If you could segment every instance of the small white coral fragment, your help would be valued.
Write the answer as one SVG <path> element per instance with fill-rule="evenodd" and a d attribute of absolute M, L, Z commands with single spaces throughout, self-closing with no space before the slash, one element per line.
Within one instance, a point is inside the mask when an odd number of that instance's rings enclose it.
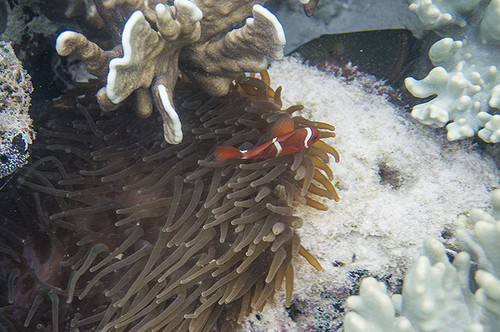
<path fill-rule="evenodd" d="M 177 144 L 181 142 L 183 137 L 182 130 L 181 122 L 170 101 L 169 94 L 165 85 L 161 84 L 158 87 L 158 95 L 161 102 L 161 110 L 160 114 L 162 115 L 164 126 L 164 130 L 165 140 L 169 143 L 173 144 Z"/>
<path fill-rule="evenodd" d="M 448 63 L 449 61 L 453 60 L 453 58 L 462 47 L 463 45 L 463 41 L 456 41 L 451 38 L 443 38 L 432 45 L 429 51 L 429 56 L 432 60 L 433 64 L 437 66 Z"/>

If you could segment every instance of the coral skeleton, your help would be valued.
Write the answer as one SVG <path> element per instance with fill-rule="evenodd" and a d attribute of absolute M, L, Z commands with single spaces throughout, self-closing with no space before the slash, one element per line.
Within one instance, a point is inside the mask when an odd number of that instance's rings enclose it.
<path fill-rule="evenodd" d="M 173 92 L 180 70 L 190 79 L 214 96 L 222 96 L 228 93 L 231 82 L 246 72 L 261 72 L 267 68 L 266 56 L 276 59 L 282 58 L 285 38 L 283 29 L 277 18 L 268 10 L 254 0 L 245 0 L 216 3 L 204 0 L 191 1 L 187 0 L 175 0 L 172 5 L 154 1 L 137 1 L 129 0 L 121 2 L 113 1 L 106 1 L 96 8 L 103 19 L 112 15 L 129 17 L 124 24 L 122 32 L 119 20 L 112 20 L 108 23 L 110 32 L 115 32 L 115 37 L 122 42 L 109 51 L 103 50 L 80 33 L 69 31 L 62 32 L 57 39 L 56 49 L 59 54 L 64 56 L 74 53 L 79 54 L 88 66 L 88 71 L 107 84 L 96 93 L 102 110 L 112 110 L 134 93 L 136 104 L 136 112 L 143 117 L 148 117 L 156 106 L 163 119 L 165 140 L 169 143 L 178 145 L 182 140 L 182 130 L 179 119 L 172 105 Z M 234 28 L 245 19 L 245 23 L 241 28 Z"/>
<path fill-rule="evenodd" d="M 350 297 L 346 302 L 353 311 L 347 314 L 344 321 L 346 332 L 369 331 L 498 331 L 500 327 L 500 262 L 498 258 L 500 250 L 500 190 L 495 190 L 492 195 L 492 209 L 490 213 L 477 209 L 471 211 L 469 216 L 461 215 L 459 219 L 460 225 L 457 231 L 457 240 L 464 251 L 454 254 L 451 264 L 448 255 L 455 252 L 448 251 L 438 240 L 428 239 L 424 244 L 423 253 L 416 261 L 405 277 L 402 295 L 389 296 L 383 283 L 373 278 L 367 278 L 362 281 L 359 296 Z M 474 280 L 469 279 L 474 275 Z"/>
<path fill-rule="evenodd" d="M 446 37 L 436 42 L 429 50 L 429 57 L 435 66 L 424 79 L 418 80 L 410 77 L 405 80 L 406 87 L 415 97 L 424 98 L 437 95 L 434 99 L 413 107 L 412 115 L 422 123 L 439 127 L 446 126 L 448 140 L 456 140 L 474 136 L 476 133 L 483 141 L 494 143 L 500 142 L 500 120 L 497 114 L 500 104 L 500 30 L 498 26 L 500 19 L 500 1 L 492 0 L 486 7 L 479 1 L 418 0 L 411 3 L 410 9 L 416 13 L 427 29 L 434 29 L 440 34 L 466 35 L 467 37 L 460 40 L 452 37 Z M 459 28 L 464 32 L 455 32 Z"/>

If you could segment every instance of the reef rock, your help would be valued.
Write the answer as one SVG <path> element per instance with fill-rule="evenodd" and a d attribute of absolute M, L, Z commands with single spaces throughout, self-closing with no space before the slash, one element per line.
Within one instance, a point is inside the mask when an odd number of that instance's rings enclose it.
<path fill-rule="evenodd" d="M 30 76 L 23 68 L 21 63 L 17 58 L 10 44 L 0 41 L 0 132 L 1 136 L 0 145 L 0 178 L 4 177 L 12 173 L 27 163 L 29 155 L 28 148 L 32 142 L 35 135 L 32 126 L 32 121 L 28 113 L 31 100 L 30 94 L 33 89 Z"/>

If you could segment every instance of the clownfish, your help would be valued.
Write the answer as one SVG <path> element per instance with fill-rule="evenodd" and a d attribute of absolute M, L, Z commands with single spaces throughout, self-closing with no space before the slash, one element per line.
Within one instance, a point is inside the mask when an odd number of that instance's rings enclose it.
<path fill-rule="evenodd" d="M 216 147 L 215 154 L 216 159 L 220 161 L 237 158 L 242 159 L 261 159 L 272 158 L 284 155 L 296 153 L 309 147 L 318 141 L 321 137 L 321 133 L 319 129 L 313 126 L 294 129 L 294 121 L 290 118 L 285 118 L 277 121 L 273 127 L 271 132 L 274 138 L 271 140 L 255 148 L 247 150 L 239 150 L 233 147 L 225 146 Z"/>

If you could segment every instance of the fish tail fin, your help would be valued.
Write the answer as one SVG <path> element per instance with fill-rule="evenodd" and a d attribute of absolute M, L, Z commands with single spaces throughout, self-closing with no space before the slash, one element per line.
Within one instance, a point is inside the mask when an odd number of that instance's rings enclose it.
<path fill-rule="evenodd" d="M 215 157 L 218 161 L 222 161 L 230 159 L 238 158 L 242 158 L 244 156 L 242 152 L 237 149 L 233 147 L 223 146 L 217 146 L 215 150 Z"/>

